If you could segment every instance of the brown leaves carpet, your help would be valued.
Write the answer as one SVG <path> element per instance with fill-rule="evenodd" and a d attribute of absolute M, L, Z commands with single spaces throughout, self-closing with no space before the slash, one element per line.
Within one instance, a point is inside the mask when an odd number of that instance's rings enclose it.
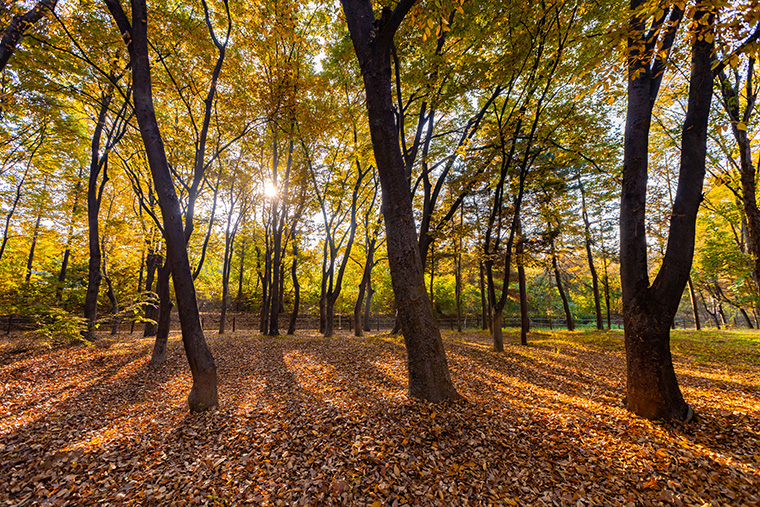
<path fill-rule="evenodd" d="M 508 345 L 505 354 L 491 353 L 487 335 L 474 332 L 444 338 L 453 378 L 466 401 L 438 406 L 409 399 L 406 394 L 405 354 L 401 338 L 388 336 L 322 338 L 307 332 L 295 338 L 269 338 L 240 334 L 223 337 L 208 335 L 219 368 L 221 409 L 199 415 L 189 415 L 184 402 L 191 382 L 180 340 L 172 336 L 167 363 L 155 369 L 148 365 L 152 342 L 127 335 L 100 340 L 95 347 L 73 346 L 47 350 L 20 350 L 10 342 L 0 348 L 0 505 L 390 505 L 758 505 L 760 501 L 760 370 L 756 364 L 705 362 L 686 354 L 676 354 L 677 370 L 684 394 L 700 417 L 688 426 L 654 423 L 630 415 L 620 404 L 624 394 L 624 359 L 621 333 L 602 333 L 597 343 L 585 333 L 533 334 L 531 346 Z"/>

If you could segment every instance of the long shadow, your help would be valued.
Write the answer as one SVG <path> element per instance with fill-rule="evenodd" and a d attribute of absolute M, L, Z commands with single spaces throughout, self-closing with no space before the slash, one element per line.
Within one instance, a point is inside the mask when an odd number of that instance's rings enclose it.
<path fill-rule="evenodd" d="M 59 369 L 58 374 L 75 374 L 87 387 L 82 387 L 72 383 L 41 398 L 36 397 L 35 389 L 31 390 L 35 398 L 16 406 L 29 410 L 43 403 L 47 405 L 44 412 L 32 415 L 31 420 L 12 429 L 0 437 L 0 483 L 10 485 L 30 478 L 19 472 L 26 470 L 39 475 L 38 485 L 51 484 L 68 472 L 70 477 L 76 477 L 78 462 L 83 460 L 96 461 L 104 453 L 101 442 L 118 437 L 119 423 L 129 412 L 129 407 L 141 404 L 153 398 L 163 384 L 182 374 L 177 364 L 177 353 L 171 355 L 173 363 L 161 368 L 151 368 L 148 364 L 150 349 L 143 345 L 127 353 L 109 354 L 105 353 L 88 362 L 89 371 L 81 371 L 85 366 Z M 7 500 L 31 502 L 48 500 L 46 491 L 29 491 L 31 484 L 27 484 L 16 491 L 9 486 L 0 497 L 7 495 Z M 136 361 L 142 361 L 142 365 L 134 366 Z"/>

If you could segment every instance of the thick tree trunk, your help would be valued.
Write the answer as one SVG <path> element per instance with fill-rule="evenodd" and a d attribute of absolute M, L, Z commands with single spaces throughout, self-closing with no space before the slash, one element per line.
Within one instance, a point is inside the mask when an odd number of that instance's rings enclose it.
<path fill-rule="evenodd" d="M 98 193 L 98 179 L 103 166 L 100 162 L 100 142 L 110 101 L 110 95 L 103 96 L 100 112 L 92 140 L 90 170 L 87 195 L 88 237 L 89 251 L 88 274 L 88 281 L 84 309 L 84 316 L 86 320 L 86 330 L 84 334 L 85 339 L 90 341 L 94 340 L 94 334 L 97 317 L 97 307 L 101 278 L 101 263 L 102 257 L 100 245 L 99 224 L 100 199 Z"/>
<path fill-rule="evenodd" d="M 628 379 L 627 400 L 628 409 L 638 415 L 651 419 L 666 419 L 683 420 L 688 417 L 691 410 L 682 397 L 672 364 L 670 348 L 670 325 L 672 318 L 658 318 L 659 309 L 650 307 L 638 309 L 634 312 L 625 312 L 625 336 L 636 336 L 636 340 L 626 339 L 626 348 Z"/>
<path fill-rule="evenodd" d="M 638 38 L 647 32 L 643 19 L 632 13 L 631 24 L 632 35 L 629 41 L 628 107 L 625 133 L 623 179 L 620 216 L 621 271 L 627 364 L 627 407 L 636 414 L 651 419 L 691 420 L 693 412 L 680 393 L 670 353 L 669 330 L 689 276 L 694 248 L 696 216 L 702 196 L 702 187 L 705 171 L 706 135 L 712 92 L 713 75 L 711 68 L 713 29 L 713 15 L 697 9 L 695 19 L 706 23 L 694 25 L 699 34 L 692 34 L 692 60 L 688 104 L 682 132 L 681 163 L 677 192 L 674 201 L 666 251 L 659 272 L 650 286 L 645 225 L 645 210 L 647 183 L 648 143 L 653 104 L 657 96 L 669 49 L 682 14 L 678 7 L 674 7 L 670 17 L 677 21 L 665 29 L 664 47 L 656 56 L 651 68 L 639 52 L 653 47 Z M 637 9 L 643 0 L 632 0 L 632 12 Z"/>
<path fill-rule="evenodd" d="M 328 297 L 325 303 L 325 327 L 323 333 L 324 337 L 332 337 L 334 334 L 334 322 L 335 314 L 334 307 L 335 309 L 334 302 Z"/>
<path fill-rule="evenodd" d="M 504 345 L 503 330 L 502 326 L 503 316 L 501 311 L 493 313 L 491 320 L 491 331 L 493 339 L 493 350 L 497 352 L 504 352 Z"/>
<path fill-rule="evenodd" d="M 167 256 L 172 271 L 184 346 L 193 378 L 193 385 L 188 397 L 189 409 L 194 412 L 205 410 L 218 405 L 216 366 L 202 331 L 195 290 L 187 252 L 180 205 L 175 191 L 153 105 L 148 46 L 147 27 L 148 14 L 145 0 L 132 0 L 132 28 L 117 0 L 105 0 L 123 36 L 130 52 L 133 77 L 133 95 L 135 111 L 158 198 L 164 225 L 164 232 L 167 245 Z"/>
<path fill-rule="evenodd" d="M 342 0 L 344 12 L 362 72 L 366 95 L 371 138 L 382 189 L 388 256 L 396 305 L 407 351 L 410 396 L 435 402 L 459 397 L 451 381 L 442 341 L 431 303 L 427 298 L 409 187 L 400 150 L 391 94 L 391 76 L 390 55 L 393 38 L 396 30 L 414 2 L 401 0 L 393 12 L 386 6 L 379 21 L 375 20 L 371 0 Z"/>

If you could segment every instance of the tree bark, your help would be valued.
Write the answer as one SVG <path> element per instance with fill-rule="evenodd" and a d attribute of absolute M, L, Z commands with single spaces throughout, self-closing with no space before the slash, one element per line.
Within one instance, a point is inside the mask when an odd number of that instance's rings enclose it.
<path fill-rule="evenodd" d="M 366 102 L 372 142 L 383 194 L 383 207 L 386 230 L 388 256 L 395 299 L 407 352 L 410 396 L 435 402 L 461 397 L 452 384 L 440 333 L 431 305 L 425 290 L 423 272 L 412 208 L 411 196 L 398 141 L 398 134 L 391 94 L 391 77 L 390 54 L 395 32 L 415 0 L 401 0 L 392 11 L 387 7 L 383 9 L 381 18 L 376 21 L 371 0 L 341 0 L 351 37 L 362 72 L 366 95 Z"/>
<path fill-rule="evenodd" d="M 168 258 L 173 277 L 182 332 L 183 342 L 193 379 L 193 385 L 188 396 L 189 409 L 194 412 L 205 410 L 218 406 L 217 373 L 214 359 L 207 345 L 202 331 L 195 290 L 187 252 L 180 205 L 175 191 L 153 105 L 147 33 L 148 15 L 145 0 L 132 0 L 132 27 L 117 0 L 104 0 L 121 32 L 130 53 L 134 90 L 133 94 L 135 110 L 141 135 L 143 140 L 162 214 Z"/>

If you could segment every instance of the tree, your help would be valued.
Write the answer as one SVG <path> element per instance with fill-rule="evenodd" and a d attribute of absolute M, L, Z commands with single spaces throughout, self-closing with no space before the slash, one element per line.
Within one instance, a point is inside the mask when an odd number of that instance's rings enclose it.
<path fill-rule="evenodd" d="M 650 283 L 645 225 L 649 133 L 653 107 L 659 91 L 669 54 L 684 12 L 681 6 L 676 5 L 659 12 L 647 28 L 646 0 L 632 0 L 630 6 L 627 64 L 628 90 L 620 219 L 621 273 L 627 366 L 627 390 L 626 405 L 631 412 L 650 419 L 671 419 L 689 421 L 693 416 L 693 410 L 684 400 L 675 375 L 669 344 L 669 332 L 690 272 L 694 248 L 696 215 L 702 196 L 702 188 L 705 171 L 706 137 L 712 91 L 713 73 L 711 66 L 714 47 L 714 15 L 709 6 L 700 4 L 695 11 L 691 33 L 691 65 L 688 106 L 683 125 L 679 177 L 665 254 L 655 280 Z"/>
<path fill-rule="evenodd" d="M 171 266 L 181 325 L 183 342 L 193 378 L 193 385 L 188 397 L 189 409 L 195 412 L 209 409 L 218 405 L 216 364 L 206 342 L 201 325 L 196 296 L 187 252 L 181 212 L 168 164 L 153 104 L 148 45 L 148 14 L 145 0 L 133 0 L 131 25 L 118 0 L 104 0 L 120 32 L 129 51 L 134 85 L 133 96 L 135 111 L 161 209 L 168 257 Z"/>
<path fill-rule="evenodd" d="M 395 33 L 416 0 L 401 0 L 394 9 L 383 7 L 380 18 L 376 20 L 370 0 L 341 0 L 342 6 L 363 78 L 372 143 L 383 195 L 383 210 L 386 228 L 387 246 L 395 299 L 407 351 L 409 378 L 409 395 L 435 402 L 459 397 L 451 381 L 441 337 L 431 304 L 425 290 L 422 264 L 418 247 L 410 193 L 398 140 L 398 132 L 391 95 L 391 52 Z"/>

